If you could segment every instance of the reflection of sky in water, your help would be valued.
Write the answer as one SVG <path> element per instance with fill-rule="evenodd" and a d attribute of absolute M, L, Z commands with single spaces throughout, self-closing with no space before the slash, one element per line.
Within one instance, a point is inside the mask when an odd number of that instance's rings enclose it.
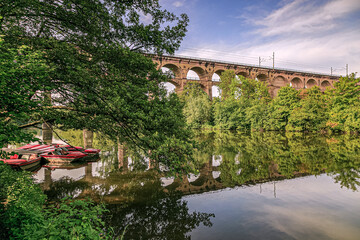
<path fill-rule="evenodd" d="M 174 178 L 172 177 L 162 177 L 161 179 L 160 177 L 161 183 L 161 184 L 164 188 L 165 187 L 173 183 L 174 182 Z"/>
<path fill-rule="evenodd" d="M 213 178 L 216 179 L 220 176 L 221 172 L 219 171 L 213 171 L 212 174 Z"/>
<path fill-rule="evenodd" d="M 105 174 L 100 174 L 104 171 L 101 171 L 103 166 L 105 165 L 104 162 L 100 161 L 95 162 L 91 163 L 92 167 L 92 176 L 97 177 L 101 177 L 105 178 Z"/>
<path fill-rule="evenodd" d="M 222 161 L 222 156 L 220 155 L 213 155 L 212 158 L 212 166 L 217 167 L 218 165 L 219 167 Z"/>
<path fill-rule="evenodd" d="M 79 167 L 81 168 L 71 169 L 55 169 L 51 170 L 51 177 L 52 181 L 57 181 L 64 177 L 65 177 L 69 178 L 73 180 L 77 180 L 82 179 L 85 175 L 85 167 Z M 44 181 L 45 179 L 45 169 L 47 168 L 41 168 L 37 173 L 33 175 L 33 179 L 34 178 L 36 183 L 40 183 Z"/>
<path fill-rule="evenodd" d="M 41 169 L 36 172 L 36 173 L 32 175 L 35 181 L 35 183 L 40 183 L 44 181 L 45 181 L 45 168 L 41 168 Z"/>
<path fill-rule="evenodd" d="M 64 177 L 67 177 L 74 180 L 78 180 L 84 177 L 85 175 L 85 167 L 80 167 L 82 168 L 72 169 L 56 169 L 52 170 L 51 176 L 53 181 L 56 181 Z"/>
<path fill-rule="evenodd" d="M 317 177 L 312 176 L 272 183 L 266 183 L 250 187 L 239 187 L 231 189 L 184 197 L 191 211 L 209 212 L 214 213 L 216 217 L 212 220 L 213 228 L 199 227 L 192 232 L 192 239 L 309 239 L 359 239 L 360 233 L 360 193 L 343 188 L 338 184 L 334 184 L 333 178 L 323 175 Z"/>
<path fill-rule="evenodd" d="M 188 180 L 189 182 L 193 182 L 197 179 L 198 179 L 200 175 L 190 174 L 188 176 Z"/>

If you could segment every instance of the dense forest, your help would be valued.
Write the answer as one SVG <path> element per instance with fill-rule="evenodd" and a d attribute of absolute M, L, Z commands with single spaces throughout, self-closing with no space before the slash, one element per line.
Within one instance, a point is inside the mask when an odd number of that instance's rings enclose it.
<path fill-rule="evenodd" d="M 185 86 L 184 90 L 180 97 L 184 104 L 184 114 L 189 125 L 193 128 L 203 128 L 226 129 L 244 131 L 293 131 L 316 132 L 337 132 L 358 133 L 360 130 L 360 79 L 353 74 L 345 77 L 341 77 L 334 87 L 321 91 L 319 87 L 315 86 L 308 89 L 296 90 L 290 86 L 282 87 L 275 98 L 271 98 L 269 92 L 265 83 L 257 80 L 246 78 L 242 76 L 237 77 L 234 71 L 229 70 L 222 73 L 219 87 L 220 91 L 220 96 L 212 101 L 210 101 L 205 92 L 201 88 L 199 84 L 192 83 Z"/>

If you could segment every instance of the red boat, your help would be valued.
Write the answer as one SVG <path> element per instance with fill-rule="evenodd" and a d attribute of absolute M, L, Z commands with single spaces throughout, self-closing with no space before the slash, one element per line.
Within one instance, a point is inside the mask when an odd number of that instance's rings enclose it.
<path fill-rule="evenodd" d="M 99 154 L 101 150 L 99 149 L 85 149 L 81 147 L 75 146 L 66 145 L 62 147 L 66 148 L 69 151 L 78 151 L 86 153 L 90 155 L 94 155 Z"/>
<path fill-rule="evenodd" d="M 52 162 L 57 161 L 75 162 L 76 161 L 85 160 L 90 157 L 89 156 L 87 153 L 85 153 L 78 151 L 69 151 L 65 148 L 55 148 L 55 150 L 51 151 L 49 151 L 46 153 L 41 154 L 41 157 L 45 158 L 47 160 Z"/>
<path fill-rule="evenodd" d="M 11 166 L 12 168 L 17 169 L 27 170 L 31 171 L 36 169 L 40 167 L 41 165 L 41 161 L 42 159 L 40 155 L 40 152 L 33 151 L 19 150 L 10 150 L 12 151 L 16 151 L 17 154 L 10 156 L 10 159 L 0 159 L 0 161 L 1 161 Z"/>
<path fill-rule="evenodd" d="M 78 152 L 82 152 L 92 156 L 97 155 L 99 154 L 101 150 L 99 149 L 85 149 L 81 147 L 68 145 L 55 144 L 49 145 L 32 144 L 28 144 L 26 145 L 18 148 L 18 149 L 37 150 L 45 152 L 48 152 L 53 151 L 57 148 L 64 148 L 71 152 L 75 151 Z"/>

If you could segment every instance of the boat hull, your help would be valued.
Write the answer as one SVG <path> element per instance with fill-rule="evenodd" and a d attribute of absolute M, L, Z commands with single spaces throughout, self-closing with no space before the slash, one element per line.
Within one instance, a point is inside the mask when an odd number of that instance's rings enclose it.
<path fill-rule="evenodd" d="M 37 159 L 30 160 L 16 159 L 0 159 L 0 161 L 4 162 L 4 163 L 9 165 L 13 168 L 16 169 L 20 169 L 30 171 L 40 168 L 41 164 L 41 158 L 37 158 Z"/>
<path fill-rule="evenodd" d="M 42 157 L 46 159 L 47 161 L 54 162 L 72 162 L 83 161 L 85 160 L 90 157 L 86 155 L 84 156 L 57 156 L 55 155 L 51 156 L 43 155 Z"/>

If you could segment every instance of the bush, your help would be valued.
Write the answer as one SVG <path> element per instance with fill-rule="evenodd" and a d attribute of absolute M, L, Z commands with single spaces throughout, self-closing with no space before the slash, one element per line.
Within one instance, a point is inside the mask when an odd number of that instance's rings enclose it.
<path fill-rule="evenodd" d="M 111 229 L 106 229 L 102 217 L 103 213 L 106 211 L 104 205 L 97 205 L 90 201 L 85 201 L 65 199 L 58 203 L 46 206 L 46 196 L 41 190 L 39 186 L 34 183 L 30 173 L 22 171 L 15 171 L 0 161 L 0 216 L 0 239 L 113 239 Z"/>

